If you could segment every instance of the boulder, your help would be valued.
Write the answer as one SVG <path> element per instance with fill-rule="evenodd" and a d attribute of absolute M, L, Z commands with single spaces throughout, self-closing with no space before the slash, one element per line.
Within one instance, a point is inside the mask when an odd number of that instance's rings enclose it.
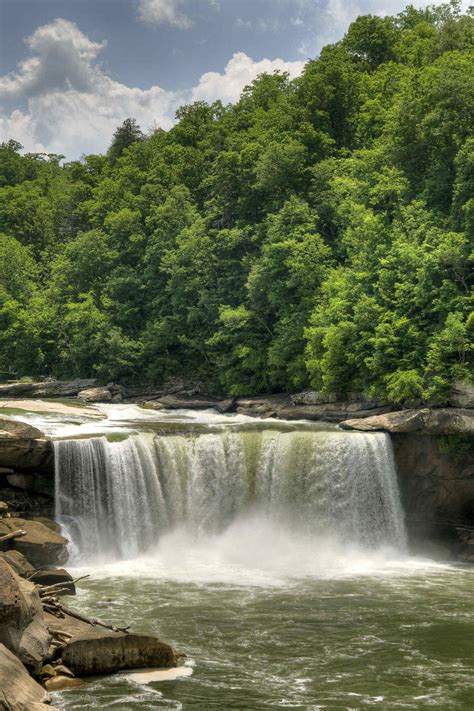
<path fill-rule="evenodd" d="M 44 621 L 42 604 L 37 590 L 34 584 L 19 577 L 4 560 L 0 560 L 0 642 L 18 657 L 28 669 L 34 673 L 38 673 L 47 654 L 51 638 Z"/>
<path fill-rule="evenodd" d="M 111 402 L 113 398 L 111 391 L 106 387 L 97 387 L 81 390 L 78 394 L 78 398 L 85 402 Z"/>
<path fill-rule="evenodd" d="M 116 633 L 106 630 L 98 631 L 91 628 L 91 631 L 81 636 L 74 637 L 67 643 L 62 652 L 62 660 L 77 676 L 86 676 L 113 673 L 123 669 L 132 669 L 156 667 L 169 668 L 177 665 L 177 657 L 172 647 L 160 641 L 157 637 L 150 635 L 127 633 Z"/>
<path fill-rule="evenodd" d="M 39 413 L 50 413 L 71 416 L 77 416 L 81 417 L 86 416 L 92 418 L 106 418 L 105 414 L 100 412 L 97 408 L 91 406 L 81 405 L 74 405 L 70 403 L 66 403 L 57 401 L 47 401 L 31 399 L 23 399 L 19 400 L 0 400 L 0 414 L 2 409 L 13 409 L 23 411 Z"/>
<path fill-rule="evenodd" d="M 4 560 L 14 570 L 16 574 L 22 577 L 30 577 L 34 573 L 35 569 L 23 554 L 16 550 L 11 550 L 0 553 L 0 558 Z"/>
<path fill-rule="evenodd" d="M 27 535 L 7 541 L 8 547 L 23 553 L 30 562 L 36 567 L 64 564 L 68 560 L 67 539 L 38 521 L 10 517 L 0 520 L 0 536 L 18 530 L 25 530 Z"/>
<path fill-rule="evenodd" d="M 452 407 L 474 409 L 474 385 L 466 382 L 458 381 L 454 383 L 449 400 L 449 403 Z"/>
<path fill-rule="evenodd" d="M 50 629 L 66 632 L 72 636 L 70 640 L 63 648 L 61 652 L 62 662 L 77 676 L 90 676 L 111 673 L 124 669 L 132 669 L 156 667 L 169 668 L 177 666 L 179 657 L 172 647 L 160 641 L 156 636 L 130 633 L 114 632 L 97 626 L 93 627 L 85 622 L 69 616 L 59 619 L 49 614 L 45 614 L 46 623 Z"/>
<path fill-rule="evenodd" d="M 53 707 L 49 705 L 50 697 L 46 690 L 31 677 L 23 664 L 6 646 L 0 643 L 0 709 L 7 711 L 54 711 Z"/>
<path fill-rule="evenodd" d="M 37 429 L 29 425 L 7 417 L 0 417 L 0 461 L 3 468 L 10 468 L 14 470 L 29 471 L 40 470 L 54 472 L 52 443 Z M 16 476 L 8 472 L 6 476 Z"/>
<path fill-rule="evenodd" d="M 63 690 L 69 688 L 73 688 L 83 686 L 87 683 L 80 679 L 70 677 L 61 675 L 57 675 L 48 679 L 44 683 L 45 688 L 49 691 L 58 691 Z"/>
<path fill-rule="evenodd" d="M 45 586 L 56 585 L 61 583 L 61 587 L 68 590 L 68 594 L 75 595 L 76 591 L 72 576 L 63 568 L 49 568 L 47 569 L 42 569 L 35 572 L 31 575 L 29 579 L 36 584 L 39 584 Z"/>
<path fill-rule="evenodd" d="M 45 516 L 38 516 L 34 515 L 32 516 L 27 516 L 27 520 L 34 521 L 38 522 L 44 525 L 48 528 L 58 533 L 61 533 L 61 526 L 55 521 Z"/>
<path fill-rule="evenodd" d="M 12 383 L 5 385 L 0 385 L 0 398 L 16 398 L 14 397 L 37 398 L 72 397 L 76 396 L 81 390 L 94 387 L 96 383 L 96 379 L 77 379 L 69 381 L 51 380 L 41 382 L 26 383 L 22 382 Z"/>
<path fill-rule="evenodd" d="M 412 433 L 417 432 L 421 434 L 438 435 L 458 434 L 463 435 L 474 435 L 474 413 L 466 409 L 445 408 L 435 409 L 424 408 L 420 409 L 404 410 L 377 416 L 368 417 L 364 419 L 350 419 L 341 423 L 341 428 L 368 431 L 378 431 L 382 430 L 394 433 Z"/>

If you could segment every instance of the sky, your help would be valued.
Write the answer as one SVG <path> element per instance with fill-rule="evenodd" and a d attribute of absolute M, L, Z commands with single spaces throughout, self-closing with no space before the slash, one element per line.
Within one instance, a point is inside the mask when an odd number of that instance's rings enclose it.
<path fill-rule="evenodd" d="M 15 139 L 28 151 L 60 153 L 71 161 L 84 154 L 104 152 L 110 144 L 114 130 L 128 117 L 134 117 L 145 132 L 158 127 L 167 129 L 172 126 L 176 109 L 183 104 L 198 100 L 232 102 L 237 100 L 243 88 L 262 72 L 287 71 L 293 79 L 301 73 L 307 60 L 316 57 L 323 46 L 342 37 L 353 19 L 362 14 L 393 14 L 401 11 L 408 2 L 403 0 L 0 0 L 0 141 Z M 411 0 L 415 6 L 426 6 L 430 0 Z"/>

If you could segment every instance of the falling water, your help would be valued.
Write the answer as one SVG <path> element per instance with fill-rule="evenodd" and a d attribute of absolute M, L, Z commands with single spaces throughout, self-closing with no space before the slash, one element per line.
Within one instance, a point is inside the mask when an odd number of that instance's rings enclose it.
<path fill-rule="evenodd" d="M 240 518 L 254 515 L 294 532 L 317 538 L 323 537 L 372 549 L 387 545 L 404 550 L 405 532 L 390 438 L 385 434 L 345 433 L 337 431 L 239 431 L 227 430 L 198 434 L 165 434 L 141 433 L 113 443 L 104 437 L 56 441 L 56 518 L 66 526 L 78 556 L 88 558 L 99 556 L 110 559 L 132 559 L 153 547 L 163 535 L 183 526 L 194 539 L 208 535 L 219 535 Z"/>

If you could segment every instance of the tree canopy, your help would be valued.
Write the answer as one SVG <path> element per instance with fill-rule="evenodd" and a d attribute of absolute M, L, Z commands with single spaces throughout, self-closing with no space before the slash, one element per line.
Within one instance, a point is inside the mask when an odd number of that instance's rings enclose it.
<path fill-rule="evenodd" d="M 132 118 L 117 128 L 107 154 L 64 163 L 57 155 L 24 154 L 13 140 L 0 145 L 0 371 L 19 375 L 94 376 L 106 380 L 161 382 L 176 375 L 202 382 L 211 390 L 240 395 L 311 387 L 342 395 L 358 391 L 402 404 L 420 399 L 442 404 L 454 379 L 472 379 L 473 332 L 472 283 L 474 224 L 474 18 L 455 2 L 419 10 L 410 5 L 396 17 L 359 16 L 342 40 L 323 49 L 319 57 L 308 62 L 301 77 L 291 82 L 286 74 L 261 75 L 245 89 L 236 105 L 196 103 L 180 108 L 174 128 L 145 136 Z"/>

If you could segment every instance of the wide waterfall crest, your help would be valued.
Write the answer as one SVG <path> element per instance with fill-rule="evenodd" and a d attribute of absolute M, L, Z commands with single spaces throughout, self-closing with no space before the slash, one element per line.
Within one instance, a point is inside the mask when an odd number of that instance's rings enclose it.
<path fill-rule="evenodd" d="M 157 435 L 149 432 L 133 435 L 119 441 L 108 441 L 106 437 L 56 441 L 56 518 L 65 526 L 79 556 L 130 559 L 153 548 L 162 536 L 179 527 L 185 527 L 193 536 L 218 535 L 239 518 L 252 513 L 295 532 L 315 537 L 328 537 L 373 550 L 386 544 L 403 551 L 405 544 L 405 530 L 390 439 L 386 434 L 293 430 L 236 431 L 228 429 L 219 432 Z"/>

